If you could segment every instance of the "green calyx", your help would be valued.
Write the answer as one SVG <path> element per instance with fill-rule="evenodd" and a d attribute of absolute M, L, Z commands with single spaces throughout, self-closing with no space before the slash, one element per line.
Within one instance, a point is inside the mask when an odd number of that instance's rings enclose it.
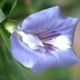
<path fill-rule="evenodd" d="M 6 30 L 12 34 L 13 32 L 17 30 L 17 27 L 14 21 L 9 21 L 11 20 L 7 21 L 6 21 L 4 25 Z"/>

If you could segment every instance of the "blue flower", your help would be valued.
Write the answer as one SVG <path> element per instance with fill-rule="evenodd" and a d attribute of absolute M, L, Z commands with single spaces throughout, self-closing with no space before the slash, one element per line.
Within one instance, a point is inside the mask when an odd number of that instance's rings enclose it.
<path fill-rule="evenodd" d="M 60 10 L 60 7 L 58 6 L 56 6 L 54 7 L 40 11 L 40 12 L 35 13 L 24 19 L 21 26 L 19 24 L 18 29 L 18 30 L 12 33 L 11 38 L 11 42 L 12 54 L 15 59 L 19 62 L 26 67 L 30 68 L 31 69 L 35 72 L 39 72 L 55 66 L 62 67 L 71 66 L 75 64 L 80 62 L 80 60 L 74 52 L 74 50 L 72 49 L 74 34 L 78 20 L 77 18 L 68 17 L 64 16 Z"/>

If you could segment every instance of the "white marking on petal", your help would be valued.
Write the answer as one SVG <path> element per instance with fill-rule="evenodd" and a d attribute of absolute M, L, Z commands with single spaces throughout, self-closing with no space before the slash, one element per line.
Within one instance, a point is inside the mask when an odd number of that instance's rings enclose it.
<path fill-rule="evenodd" d="M 54 45 L 54 46 L 60 48 L 58 49 L 64 50 L 68 48 L 71 48 L 71 43 L 69 39 L 65 36 L 59 36 L 51 40 L 45 41 L 41 41 L 44 43 L 46 43 Z"/>
<path fill-rule="evenodd" d="M 17 31 L 17 32 L 20 36 L 22 41 L 26 44 L 31 48 L 34 49 L 38 49 L 37 45 L 38 46 L 40 46 L 44 47 L 44 45 L 43 44 L 37 36 L 31 34 L 27 34 L 22 31 Z"/>

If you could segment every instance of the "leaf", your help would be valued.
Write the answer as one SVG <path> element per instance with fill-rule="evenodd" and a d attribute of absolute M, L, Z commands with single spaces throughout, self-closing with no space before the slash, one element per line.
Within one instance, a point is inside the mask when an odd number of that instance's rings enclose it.
<path fill-rule="evenodd" d="M 5 19 L 5 15 L 0 7 L 0 23 Z"/>
<path fill-rule="evenodd" d="M 3 39 L 9 50 L 10 52 L 10 40 L 8 36 L 7 35 L 6 31 L 3 31 L 3 28 L 0 28 L 0 33 Z"/>
<path fill-rule="evenodd" d="M 17 0 L 14 0 L 12 7 L 9 13 L 8 18 L 11 14 L 11 13 L 16 5 L 17 4 Z"/>
<path fill-rule="evenodd" d="M 3 7 L 6 2 L 6 0 L 2 0 L 4 1 L 0 2 L 0 7 Z"/>

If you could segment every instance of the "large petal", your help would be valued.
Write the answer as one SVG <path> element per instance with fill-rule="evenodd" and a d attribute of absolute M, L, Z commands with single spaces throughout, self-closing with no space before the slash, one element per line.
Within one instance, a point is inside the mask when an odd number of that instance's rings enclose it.
<path fill-rule="evenodd" d="M 22 23 L 22 27 L 19 27 L 19 29 L 24 31 L 27 32 L 33 33 L 38 35 L 41 39 L 45 39 L 46 37 L 46 39 L 50 37 L 52 38 L 53 36 L 53 38 L 59 36 L 61 33 L 61 35 L 65 35 L 72 41 L 73 40 L 73 36 L 75 31 L 76 25 L 78 21 L 78 19 L 76 18 L 69 17 L 65 17 L 60 10 L 60 8 L 61 7 L 58 6 L 54 7 L 47 9 L 41 11 L 33 14 L 26 18 L 24 20 Z"/>
<path fill-rule="evenodd" d="M 39 72 L 43 70 L 45 70 L 54 66 L 61 66 L 59 67 L 63 66 L 61 67 L 66 66 L 70 66 L 75 64 L 79 62 L 80 62 L 80 60 L 76 55 L 72 49 L 70 48 L 67 49 L 62 51 L 62 50 L 56 48 L 55 47 L 53 51 L 48 51 L 44 52 L 34 51 L 32 50 L 28 47 L 19 39 L 15 33 L 13 33 L 11 37 L 11 44 L 12 50 L 12 54 L 16 60 L 20 62 L 20 63 L 26 67 L 30 68 L 35 72 Z"/>

